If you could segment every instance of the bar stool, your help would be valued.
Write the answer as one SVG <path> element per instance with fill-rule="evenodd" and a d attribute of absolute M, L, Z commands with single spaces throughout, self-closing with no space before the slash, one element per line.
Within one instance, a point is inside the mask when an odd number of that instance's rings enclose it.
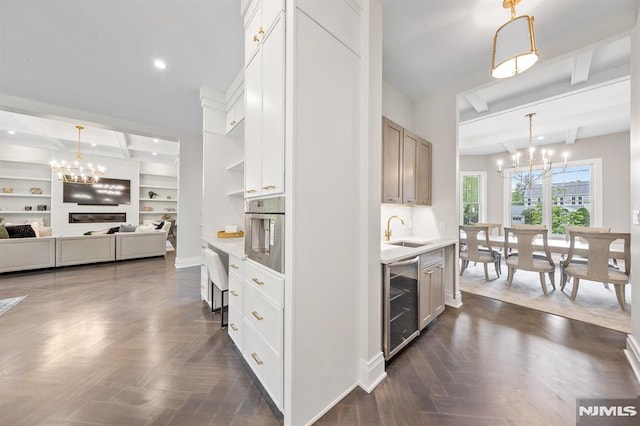
<path fill-rule="evenodd" d="M 228 323 L 228 317 L 226 322 L 224 313 L 227 311 L 227 305 L 225 305 L 225 295 L 228 291 L 228 276 L 226 271 L 218 254 L 207 247 L 204 252 L 205 258 L 205 264 L 207 268 L 209 282 L 213 284 L 219 291 L 221 295 L 221 301 L 220 308 L 216 308 L 215 299 L 215 292 L 212 287 L 212 313 L 219 309 L 221 313 L 221 326 L 222 328 L 226 327 Z"/>

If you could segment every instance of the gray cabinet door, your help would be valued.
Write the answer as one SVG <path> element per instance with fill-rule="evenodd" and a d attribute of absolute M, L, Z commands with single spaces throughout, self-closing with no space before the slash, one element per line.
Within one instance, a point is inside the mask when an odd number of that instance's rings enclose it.
<path fill-rule="evenodd" d="M 402 204 L 416 204 L 417 200 L 417 194 L 416 181 L 417 176 L 416 172 L 417 150 L 419 137 L 404 129 L 403 146 L 402 189 Z"/>
<path fill-rule="evenodd" d="M 403 128 L 389 120 L 383 117 L 382 160 L 382 203 L 402 203 L 402 157 L 403 135 Z"/>
<path fill-rule="evenodd" d="M 417 140 L 416 157 L 416 204 L 421 205 L 432 205 L 432 147 L 431 143 L 421 138 Z"/>
<path fill-rule="evenodd" d="M 419 329 L 421 330 L 430 323 L 434 316 L 432 310 L 432 296 L 433 292 L 432 290 L 434 277 L 433 276 L 434 272 L 433 268 L 429 267 L 421 270 L 419 285 Z"/>
<path fill-rule="evenodd" d="M 445 272 L 444 261 L 432 266 L 433 274 L 432 272 L 431 291 L 431 311 L 432 319 L 436 317 L 445 310 L 444 299 L 444 274 Z"/>

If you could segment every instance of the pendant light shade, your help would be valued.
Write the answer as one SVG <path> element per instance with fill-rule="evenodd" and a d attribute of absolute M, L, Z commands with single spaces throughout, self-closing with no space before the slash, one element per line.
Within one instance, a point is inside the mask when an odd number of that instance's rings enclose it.
<path fill-rule="evenodd" d="M 491 73 L 494 78 L 506 78 L 511 77 L 524 71 L 531 67 L 538 59 L 533 23 L 534 23 L 534 17 L 526 15 L 515 17 L 515 6 L 520 0 L 504 0 L 503 6 L 511 8 L 511 19 L 496 31 L 493 41 L 493 56 L 492 69 Z"/>

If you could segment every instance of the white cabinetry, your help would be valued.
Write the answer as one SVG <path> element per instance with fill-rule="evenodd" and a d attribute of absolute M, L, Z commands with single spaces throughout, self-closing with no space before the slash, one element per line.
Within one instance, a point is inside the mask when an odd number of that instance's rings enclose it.
<path fill-rule="evenodd" d="M 246 44 L 245 97 L 246 101 L 245 116 L 245 196 L 250 197 L 284 192 L 284 113 L 285 57 L 284 18 L 282 11 L 282 1 L 272 0 L 259 1 L 255 12 L 245 29 Z"/>
<path fill-rule="evenodd" d="M 32 218 L 42 218 L 46 227 L 50 225 L 51 191 L 51 170 L 48 164 L 25 163 L 2 160 L 0 164 L 0 217 L 4 218 L 4 223 L 23 223 Z"/>
<path fill-rule="evenodd" d="M 177 223 L 177 204 L 178 198 L 177 177 L 175 176 L 150 173 L 140 173 L 139 198 L 139 211 L 140 215 L 139 222 L 150 219 L 155 220 L 175 220 L 174 225 Z"/>
<path fill-rule="evenodd" d="M 239 96 L 228 109 L 226 113 L 226 132 L 227 134 L 231 132 L 243 121 L 245 116 L 244 111 L 244 96 Z"/>
<path fill-rule="evenodd" d="M 244 328 L 243 321 L 243 302 L 244 290 L 243 286 L 244 272 L 244 261 L 238 257 L 229 254 L 229 276 L 228 283 L 229 287 L 228 306 L 229 323 L 228 332 L 238 349 L 243 353 L 243 332 Z"/>

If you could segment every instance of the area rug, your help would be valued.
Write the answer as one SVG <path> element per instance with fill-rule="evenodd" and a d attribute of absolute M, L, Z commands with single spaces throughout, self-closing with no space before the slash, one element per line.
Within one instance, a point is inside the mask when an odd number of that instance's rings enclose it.
<path fill-rule="evenodd" d="M 568 283 L 563 291 L 559 290 L 560 275 L 556 271 L 556 290 L 552 289 L 547 276 L 547 282 L 549 295 L 545 296 L 542 291 L 538 274 L 525 271 L 517 271 L 511 287 L 507 287 L 506 270 L 500 278 L 495 278 L 495 272 L 490 270 L 490 281 L 485 281 L 482 264 L 470 266 L 460 279 L 460 287 L 461 291 L 470 293 L 569 318 L 626 333 L 631 333 L 631 318 L 630 311 L 625 312 L 621 310 L 616 297 L 614 285 L 609 285 L 609 289 L 604 288 L 603 284 L 589 281 L 581 281 L 575 301 L 571 301 L 570 296 L 573 284 Z M 631 297 L 631 283 L 626 288 L 626 296 L 627 308 L 630 309 Z"/>
<path fill-rule="evenodd" d="M 4 299 L 0 299 L 0 315 L 1 315 L 8 311 L 27 297 L 27 295 L 23 296 Z"/>

